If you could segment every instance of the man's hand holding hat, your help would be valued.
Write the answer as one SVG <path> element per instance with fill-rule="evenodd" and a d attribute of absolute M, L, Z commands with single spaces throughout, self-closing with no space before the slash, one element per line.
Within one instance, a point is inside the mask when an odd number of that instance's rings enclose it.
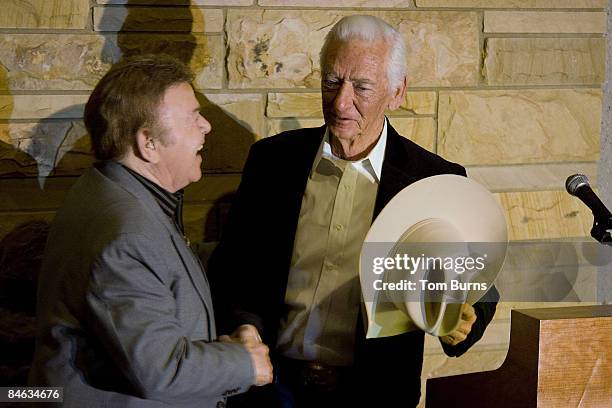
<path fill-rule="evenodd" d="M 465 340 L 471 331 L 473 325 L 477 319 L 477 315 L 476 315 L 475 310 L 471 305 L 466 303 L 462 305 L 461 319 L 459 324 L 456 329 L 447 335 L 443 336 L 440 338 L 442 342 L 449 345 L 454 346 L 460 343 Z"/>

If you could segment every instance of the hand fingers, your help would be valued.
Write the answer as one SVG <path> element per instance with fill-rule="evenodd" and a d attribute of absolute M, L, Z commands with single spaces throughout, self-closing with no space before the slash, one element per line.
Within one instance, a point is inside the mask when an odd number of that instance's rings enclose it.
<path fill-rule="evenodd" d="M 232 338 L 230 336 L 226 335 L 222 335 L 218 337 L 218 341 L 223 342 L 233 342 Z"/>
<path fill-rule="evenodd" d="M 472 325 L 472 323 L 470 322 L 462 322 L 455 330 L 455 332 L 460 333 L 467 336 L 471 331 Z"/>
<path fill-rule="evenodd" d="M 475 310 L 472 305 L 465 303 L 467 304 L 463 304 L 462 308 L 462 312 L 461 319 L 472 323 L 476 320 L 477 316 L 475 312 Z"/>
<path fill-rule="evenodd" d="M 257 385 L 265 385 L 271 383 L 273 380 L 273 367 L 271 363 L 268 358 L 268 361 L 266 367 L 265 374 L 260 376 L 259 380 Z"/>
<path fill-rule="evenodd" d="M 441 337 L 441 340 L 446 344 L 448 344 L 454 346 L 465 340 L 467 336 L 459 331 L 455 331 L 445 336 Z"/>
<path fill-rule="evenodd" d="M 453 346 L 465 340 L 471 331 L 473 323 L 468 321 L 463 321 L 456 329 L 447 335 L 442 337 L 441 340 L 445 343 Z"/>
<path fill-rule="evenodd" d="M 242 325 L 238 328 L 238 332 L 240 339 L 247 340 L 245 339 L 251 338 L 259 342 L 261 342 L 261 338 L 256 327 L 252 325 L 248 324 L 246 325 Z"/>
<path fill-rule="evenodd" d="M 259 386 L 271 383 L 273 379 L 273 368 L 269 356 L 269 349 L 264 343 L 256 342 L 254 338 L 250 338 L 245 344 L 252 356 L 254 362 L 256 374 L 255 385 Z"/>

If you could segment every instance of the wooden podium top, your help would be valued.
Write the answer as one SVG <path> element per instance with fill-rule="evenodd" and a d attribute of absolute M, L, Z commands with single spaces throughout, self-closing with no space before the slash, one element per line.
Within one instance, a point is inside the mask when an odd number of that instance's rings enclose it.
<path fill-rule="evenodd" d="M 513 407 L 561 408 L 572 407 L 612 407 L 612 305 L 592 306 L 566 307 L 520 310 L 513 310 L 511 316 L 511 331 L 509 351 L 505 361 L 499 369 L 491 371 L 431 379 L 427 380 L 426 407 L 492 407 L 500 408 Z M 459 400 L 458 395 L 467 397 Z"/>
<path fill-rule="evenodd" d="M 512 312 L 524 314 L 537 320 L 575 319 L 599 317 L 612 317 L 612 305 L 596 305 L 592 306 L 563 307 L 549 308 L 527 309 L 515 310 Z"/>

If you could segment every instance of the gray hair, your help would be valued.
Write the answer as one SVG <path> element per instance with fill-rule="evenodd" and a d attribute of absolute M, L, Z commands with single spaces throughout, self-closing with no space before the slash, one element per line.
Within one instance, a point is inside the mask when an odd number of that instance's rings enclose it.
<path fill-rule="evenodd" d="M 329 45 L 336 42 L 346 42 L 351 39 L 357 39 L 368 42 L 374 42 L 378 40 L 382 40 L 388 43 L 390 47 L 390 51 L 387 61 L 387 77 L 389 84 L 389 88 L 392 90 L 400 86 L 406 75 L 406 47 L 403 39 L 401 35 L 397 30 L 380 18 L 368 15 L 353 15 L 344 17 L 338 21 L 326 36 L 320 54 L 320 66 L 322 74 L 323 73 L 326 62 Z"/>

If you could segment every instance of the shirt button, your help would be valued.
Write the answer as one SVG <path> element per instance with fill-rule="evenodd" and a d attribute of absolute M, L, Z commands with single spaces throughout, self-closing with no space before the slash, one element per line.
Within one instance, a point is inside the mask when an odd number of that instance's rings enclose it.
<path fill-rule="evenodd" d="M 341 231 L 343 228 L 344 227 L 340 224 L 336 224 L 335 227 L 336 230 Z"/>
<path fill-rule="evenodd" d="M 344 185 L 344 189 L 347 191 L 350 191 L 351 187 L 350 185 Z"/>

